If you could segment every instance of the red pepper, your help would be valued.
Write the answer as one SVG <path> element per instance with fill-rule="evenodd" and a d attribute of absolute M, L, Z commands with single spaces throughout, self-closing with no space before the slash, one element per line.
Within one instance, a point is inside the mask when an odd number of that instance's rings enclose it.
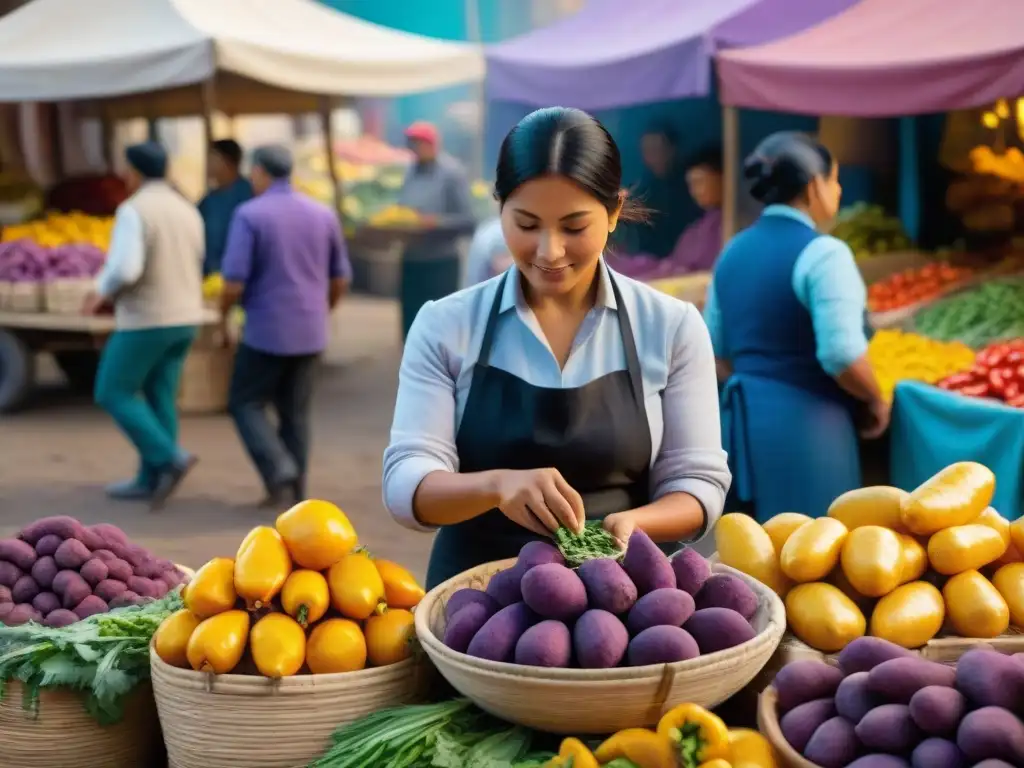
<path fill-rule="evenodd" d="M 953 374 L 947 377 L 939 383 L 939 386 L 945 389 L 957 389 L 963 386 L 976 382 L 978 378 L 971 372 Z"/>
<path fill-rule="evenodd" d="M 1024 408 L 1024 395 L 1020 395 L 1016 397 L 1007 401 L 1007 405 L 1012 407 L 1019 408 Z"/>
<path fill-rule="evenodd" d="M 1021 395 L 1024 390 L 1021 383 L 1015 380 L 1012 380 L 1007 383 L 1004 390 L 1003 397 L 1008 401 L 1015 399 Z"/>
<path fill-rule="evenodd" d="M 1005 392 L 1006 382 L 1002 369 L 992 369 L 988 376 L 988 383 L 991 393 L 996 396 L 1002 398 Z"/>
<path fill-rule="evenodd" d="M 990 388 L 989 383 L 986 381 L 974 384 L 969 384 L 958 389 L 959 393 L 967 397 L 984 397 L 988 395 Z"/>
<path fill-rule="evenodd" d="M 1008 353 L 1005 360 L 1006 364 L 1018 365 L 1024 362 L 1024 351 L 1017 348 L 1013 348 Z"/>

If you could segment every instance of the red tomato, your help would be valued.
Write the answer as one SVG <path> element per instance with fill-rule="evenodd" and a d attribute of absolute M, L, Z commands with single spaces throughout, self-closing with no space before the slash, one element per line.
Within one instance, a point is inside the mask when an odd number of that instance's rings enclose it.
<path fill-rule="evenodd" d="M 1007 382 L 1006 387 L 1005 385 L 1003 396 L 1008 401 L 1015 399 L 1021 395 L 1022 391 L 1022 386 L 1017 380 Z"/>
<path fill-rule="evenodd" d="M 987 382 L 972 383 L 959 388 L 957 391 L 961 394 L 967 397 L 973 397 L 978 398 L 985 397 L 989 394 L 990 388 L 989 383 Z"/>
<path fill-rule="evenodd" d="M 1006 382 L 1002 369 L 994 369 L 989 372 L 988 379 L 988 383 L 991 393 L 998 397 L 1003 397 L 1005 392 Z"/>

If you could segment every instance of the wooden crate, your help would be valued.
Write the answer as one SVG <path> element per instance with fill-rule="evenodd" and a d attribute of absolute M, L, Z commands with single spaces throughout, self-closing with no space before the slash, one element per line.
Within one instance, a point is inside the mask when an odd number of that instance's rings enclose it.
<path fill-rule="evenodd" d="M 178 406 L 181 414 L 200 415 L 222 413 L 227 408 L 230 383 L 234 362 L 234 349 L 217 346 L 194 346 L 185 362 L 178 398 Z"/>

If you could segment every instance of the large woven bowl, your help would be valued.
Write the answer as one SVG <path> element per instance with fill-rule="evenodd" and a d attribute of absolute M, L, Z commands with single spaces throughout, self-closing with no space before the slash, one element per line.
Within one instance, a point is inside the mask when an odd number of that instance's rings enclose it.
<path fill-rule="evenodd" d="M 410 703 L 420 698 L 426 679 L 426 666 L 420 655 L 390 666 L 348 673 L 295 676 L 276 681 L 253 675 L 227 674 L 218 676 L 172 667 L 159 658 L 151 647 L 152 682 L 170 768 L 304 768 L 327 748 L 332 732 L 342 725 L 387 707 Z"/>
<path fill-rule="evenodd" d="M 515 564 L 513 559 L 481 565 L 438 586 L 421 601 L 416 612 L 417 637 L 435 665 L 452 686 L 483 709 L 507 721 L 558 734 L 604 734 L 631 727 L 653 726 L 664 712 L 679 703 L 690 702 L 709 707 L 716 706 L 748 684 L 768 661 L 785 631 L 785 608 L 777 595 L 752 578 L 725 566 L 713 565 L 714 572 L 732 574 L 746 581 L 760 597 L 753 623 L 759 634 L 748 642 L 731 649 L 682 662 L 651 666 L 603 670 L 551 669 L 482 660 L 448 649 L 442 641 L 445 626 L 444 607 L 450 594 L 464 587 L 483 589 L 494 574 Z"/>
<path fill-rule="evenodd" d="M 773 746 L 782 768 L 820 768 L 815 764 L 803 757 L 787 742 L 782 733 L 778 718 L 776 690 L 769 686 L 759 696 L 757 716 L 758 729 Z"/>

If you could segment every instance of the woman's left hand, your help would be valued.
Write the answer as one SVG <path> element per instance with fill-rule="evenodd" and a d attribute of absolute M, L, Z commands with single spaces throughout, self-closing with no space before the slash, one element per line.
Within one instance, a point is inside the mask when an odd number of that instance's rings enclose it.
<path fill-rule="evenodd" d="M 624 547 L 626 546 L 630 537 L 636 528 L 636 524 L 632 516 L 625 512 L 609 514 L 603 521 L 603 528 L 608 532 Z"/>

